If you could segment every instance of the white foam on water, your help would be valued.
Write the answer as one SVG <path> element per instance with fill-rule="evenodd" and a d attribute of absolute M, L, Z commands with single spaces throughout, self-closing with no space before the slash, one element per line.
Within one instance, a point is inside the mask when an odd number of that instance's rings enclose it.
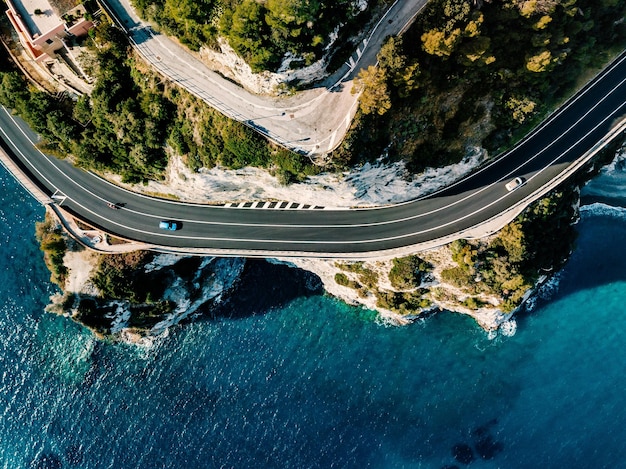
<path fill-rule="evenodd" d="M 590 216 L 609 216 L 619 218 L 626 218 L 626 208 L 621 207 L 617 207 L 602 203 L 597 202 L 592 204 L 581 206 L 580 209 L 581 216 L 585 217 Z"/>
<path fill-rule="evenodd" d="M 502 335 L 506 337 L 510 337 L 514 336 L 517 330 L 517 323 L 514 318 L 510 318 L 510 319 L 504 322 L 500 325 L 499 330 Z"/>
<path fill-rule="evenodd" d="M 601 173 L 607 174 L 611 174 L 616 172 L 623 173 L 626 168 L 626 145 L 617 152 L 614 159 L 607 165 L 602 168 Z"/>
<path fill-rule="evenodd" d="M 525 303 L 525 307 L 527 311 L 533 311 L 537 306 L 537 300 L 549 300 L 558 292 L 561 279 L 561 273 L 559 272 L 549 277 L 545 282 L 544 282 L 539 285 L 534 295 L 531 296 Z"/>

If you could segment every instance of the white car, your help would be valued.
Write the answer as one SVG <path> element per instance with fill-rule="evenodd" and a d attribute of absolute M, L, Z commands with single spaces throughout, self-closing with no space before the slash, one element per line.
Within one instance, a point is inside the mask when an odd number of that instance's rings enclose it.
<path fill-rule="evenodd" d="M 525 183 L 524 179 L 520 177 L 516 177 L 516 178 L 507 183 L 505 187 L 509 191 L 513 191 Z"/>

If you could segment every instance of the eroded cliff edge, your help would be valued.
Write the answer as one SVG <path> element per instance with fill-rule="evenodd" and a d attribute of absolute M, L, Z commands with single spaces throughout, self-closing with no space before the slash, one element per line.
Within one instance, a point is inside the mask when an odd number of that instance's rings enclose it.
<path fill-rule="evenodd" d="M 437 311 L 450 311 L 471 315 L 486 331 L 495 331 L 508 321 L 537 285 L 562 266 L 573 248 L 576 235 L 574 225 L 578 216 L 578 185 L 570 184 L 555 191 L 531 206 L 501 231 L 490 237 L 477 240 L 458 240 L 445 246 L 402 258 L 365 262 L 299 259 L 261 261 L 238 258 L 213 258 L 182 256 L 141 251 L 122 254 L 101 254 L 90 251 L 67 238 L 51 217 L 37 228 L 53 279 L 63 292 L 53 297 L 48 310 L 68 316 L 89 328 L 99 337 L 135 342 L 144 342 L 165 332 L 171 326 L 196 317 L 212 318 L 240 314 L 233 305 L 242 294 L 265 290 L 272 284 L 276 291 L 289 290 L 295 296 L 321 293 L 321 284 L 326 292 L 348 303 L 376 310 L 384 322 L 401 325 Z M 263 286 L 245 280 L 248 269 L 260 270 L 269 283 Z M 283 284 L 289 276 L 292 283 L 287 289 Z"/>

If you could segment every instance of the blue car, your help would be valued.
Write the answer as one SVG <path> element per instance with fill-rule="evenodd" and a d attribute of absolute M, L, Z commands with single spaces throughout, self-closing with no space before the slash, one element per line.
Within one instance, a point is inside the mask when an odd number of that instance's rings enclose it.
<path fill-rule="evenodd" d="M 179 223 L 175 221 L 171 221 L 163 220 L 165 221 L 160 221 L 159 226 L 160 230 L 161 229 L 172 231 L 175 231 L 179 229 Z"/>

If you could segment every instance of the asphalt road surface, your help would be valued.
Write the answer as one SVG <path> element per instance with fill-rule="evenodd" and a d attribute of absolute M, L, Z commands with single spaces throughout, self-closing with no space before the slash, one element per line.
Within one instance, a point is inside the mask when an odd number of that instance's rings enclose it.
<path fill-rule="evenodd" d="M 313 158 L 326 155 L 340 144 L 349 128 L 357 108 L 358 96 L 351 93 L 353 79 L 360 70 L 376 63 L 376 55 L 387 36 L 396 35 L 412 22 L 428 0 L 397 0 L 378 23 L 350 59 L 322 86 L 299 92 L 292 96 L 277 97 L 256 95 L 215 73 L 194 55 L 165 36 L 154 31 L 152 27 L 137 16 L 128 0 L 106 0 L 105 5 L 117 21 L 126 31 L 135 49 L 161 74 L 231 118 L 242 122 L 268 138 L 292 150 Z"/>
<path fill-rule="evenodd" d="M 147 197 L 129 192 L 55 158 L 45 156 L 33 146 L 35 134 L 4 110 L 0 110 L 0 134 L 5 148 L 25 169 L 47 194 L 60 193 L 66 196 L 63 206 L 72 213 L 112 234 L 182 251 L 192 248 L 202 249 L 205 254 L 225 254 L 249 256 L 309 256 L 316 257 L 362 255 L 366 257 L 455 235 L 502 213 L 556 178 L 605 136 L 616 122 L 626 114 L 626 56 L 622 56 L 573 99 L 512 150 L 481 170 L 444 190 L 423 199 L 381 208 L 343 210 L 297 210 L 229 208 L 177 202 Z M 183 224 L 180 230 L 169 232 L 158 228 L 159 220 L 175 220 Z M 510 193 L 504 185 L 517 176 L 524 178 L 525 184 Z M 109 202 L 123 204 L 118 211 L 106 207 Z"/>

